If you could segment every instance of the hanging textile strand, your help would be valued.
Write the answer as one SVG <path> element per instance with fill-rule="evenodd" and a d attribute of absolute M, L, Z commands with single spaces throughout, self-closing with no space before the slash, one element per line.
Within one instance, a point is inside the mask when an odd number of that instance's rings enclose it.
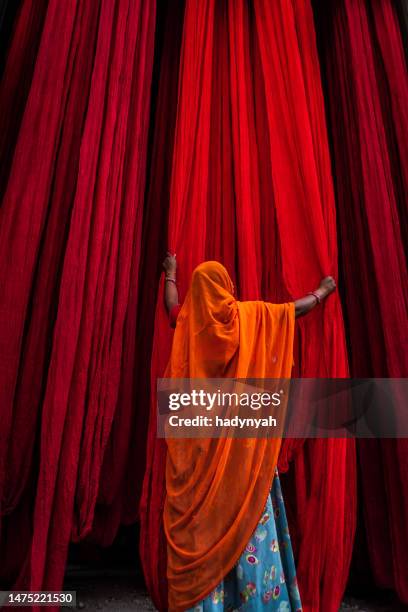
<path fill-rule="evenodd" d="M 185 293 L 193 267 L 205 259 L 218 259 L 228 267 L 242 299 L 261 298 L 283 302 L 301 294 L 326 274 L 337 272 L 335 210 L 322 95 L 311 8 L 303 2 L 257 2 L 253 7 L 244 2 L 220 3 L 208 0 L 186 4 L 180 65 L 178 109 L 169 210 L 169 248 L 178 254 L 180 294 Z M 292 512 L 299 560 L 298 575 L 305 610 L 337 611 L 346 583 L 351 556 L 355 521 L 355 465 L 354 442 L 343 440 L 318 440 L 308 443 L 285 441 L 280 463 L 295 477 L 297 514 Z M 169 353 L 170 339 L 160 291 L 158 295 L 152 365 L 152 394 L 147 463 L 141 507 L 141 556 L 148 585 L 159 610 L 167 607 L 166 584 L 159 576 L 166 570 L 166 549 L 162 529 L 165 446 L 155 435 L 155 380 L 164 370 Z M 335 299 L 320 313 L 299 325 L 296 371 L 303 376 L 347 376 L 348 370 L 340 303 Z M 311 517 L 321 535 L 319 539 L 312 536 L 310 529 Z M 309 479 L 304 478 L 309 465 L 313 465 Z M 306 347 L 319 345 L 319 352 Z"/>
<path fill-rule="evenodd" d="M 320 28 L 321 54 L 327 84 L 335 167 L 346 309 L 350 335 L 352 375 L 359 377 L 405 377 L 408 372 L 408 329 L 407 261 L 404 246 L 407 242 L 407 217 L 406 198 L 408 182 L 408 81 L 404 53 L 394 4 L 388 0 L 376 0 L 372 2 L 356 2 L 346 0 L 336 8 L 329 6 L 324 25 Z M 408 604 L 408 534 L 406 526 L 408 491 L 408 445 L 406 440 L 359 440 L 358 454 L 361 471 L 363 514 L 371 566 L 376 583 L 383 588 L 395 589 L 402 601 Z M 383 525 L 382 537 L 378 539 L 378 525 Z M 356 286 L 360 297 L 356 299 Z"/>
<path fill-rule="evenodd" d="M 129 399 L 119 394 L 122 358 L 127 351 L 124 333 L 130 291 L 136 294 L 140 249 L 155 20 L 155 2 L 121 0 L 117 3 L 103 1 L 97 14 L 90 2 L 48 3 L 39 48 L 15 148 L 0 217 L 1 320 L 8 322 L 0 329 L 2 427 L 0 437 L 0 487 L 3 524 L 12 525 L 34 477 L 36 484 L 35 502 L 31 506 L 32 536 L 25 543 L 25 558 L 13 578 L 15 588 L 60 590 L 62 584 L 69 541 L 83 539 L 92 529 L 100 481 L 112 474 L 114 487 L 124 478 L 126 454 L 131 430 L 123 428 L 111 433 L 116 411 L 127 420 L 132 406 Z M 116 508 L 107 522 L 111 540 L 122 518 Z M 121 469 L 111 467 L 112 454 L 104 461 L 105 451 L 112 442 L 118 449 L 114 457 Z M 0 543 L 7 548 L 7 537 Z"/>

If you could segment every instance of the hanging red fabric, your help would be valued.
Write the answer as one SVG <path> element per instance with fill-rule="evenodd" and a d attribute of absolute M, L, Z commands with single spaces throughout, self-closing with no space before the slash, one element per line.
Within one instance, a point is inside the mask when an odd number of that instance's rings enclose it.
<path fill-rule="evenodd" d="M 408 371 L 408 278 L 404 246 L 407 240 L 407 211 L 406 204 L 408 165 L 407 151 L 408 133 L 408 81 L 405 59 L 394 4 L 388 0 L 376 0 L 369 3 L 346 0 L 342 5 L 330 11 L 321 33 L 323 63 L 326 68 L 334 152 L 345 296 L 350 335 L 352 375 L 356 376 L 405 377 Z M 376 583 L 381 587 L 395 589 L 403 602 L 408 603 L 408 535 L 406 518 L 408 511 L 408 445 L 406 440 L 359 440 L 358 453 L 361 471 L 363 513 L 371 566 Z M 378 537 L 379 524 L 382 535 Z"/>
<path fill-rule="evenodd" d="M 193 267 L 204 259 L 219 259 L 230 269 L 242 300 L 257 297 L 278 301 L 297 297 L 315 285 L 326 274 L 337 274 L 335 211 L 320 79 L 310 5 L 303 2 L 256 2 L 253 7 L 244 2 L 220 3 L 208 0 L 186 4 L 180 65 L 178 108 L 169 214 L 169 247 L 178 254 L 180 295 L 184 295 Z M 293 472 L 296 483 L 295 537 L 299 559 L 298 573 L 305 610 L 337 611 L 347 578 L 355 524 L 355 467 L 354 442 L 339 440 L 318 440 L 301 445 L 287 441 L 281 463 Z M 165 445 L 155 437 L 155 397 L 152 393 L 147 464 L 141 507 L 142 534 L 141 556 L 149 588 L 159 609 L 166 609 L 166 552 L 161 525 L 164 490 Z M 317 311 L 299 326 L 297 371 L 302 376 L 346 376 L 348 371 L 342 318 L 338 297 L 325 304 L 324 313 Z M 164 371 L 168 355 L 170 335 L 160 292 L 157 304 L 151 383 L 154 391 L 157 376 Z M 319 536 L 310 529 L 312 522 Z"/>
<path fill-rule="evenodd" d="M 13 27 L 10 45 L 7 51 L 7 59 L 0 83 L 0 153 L 1 157 L 0 170 L 0 198 L 2 199 L 6 188 L 19 128 L 30 88 L 47 8 L 48 0 L 32 0 L 21 3 Z"/>
<path fill-rule="evenodd" d="M 117 3 L 103 1 L 97 14 L 89 2 L 49 3 L 29 93 L 18 137 L 0 218 L 1 254 L 0 275 L 2 288 L 0 311 L 2 321 L 8 321 L 0 330 L 2 427 L 0 437 L 0 487 L 3 510 L 9 527 L 21 513 L 18 504 L 25 499 L 32 477 L 37 486 L 34 505 L 25 520 L 34 530 L 25 543 L 25 561 L 15 565 L 11 556 L 8 561 L 18 573 L 13 576 L 15 588 L 60 590 L 62 584 L 69 541 L 82 539 L 92 531 L 96 502 L 109 503 L 113 500 L 100 492 L 100 481 L 112 478 L 113 488 L 124 476 L 130 429 L 111 430 L 118 404 L 122 359 L 125 323 L 132 272 L 137 282 L 140 249 L 151 78 L 154 45 L 155 3 L 123 0 Z M 106 522 L 111 540 L 121 520 L 116 503 Z M 128 401 L 117 410 L 127 419 L 133 405 Z M 116 445 L 115 456 L 105 454 L 109 442 Z M 138 291 L 132 278 L 132 294 Z"/>

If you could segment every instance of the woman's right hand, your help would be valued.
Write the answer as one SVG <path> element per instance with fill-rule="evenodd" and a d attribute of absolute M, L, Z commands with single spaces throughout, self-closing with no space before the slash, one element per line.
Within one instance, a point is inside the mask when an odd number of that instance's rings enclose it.
<path fill-rule="evenodd" d="M 328 276 L 324 278 L 323 278 L 319 286 L 318 292 L 321 298 L 325 298 L 326 297 L 336 290 L 336 283 L 333 277 L 332 276 Z"/>

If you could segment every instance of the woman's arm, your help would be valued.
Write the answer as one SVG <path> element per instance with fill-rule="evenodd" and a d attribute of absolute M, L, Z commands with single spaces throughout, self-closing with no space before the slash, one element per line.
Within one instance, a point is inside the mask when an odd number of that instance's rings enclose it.
<path fill-rule="evenodd" d="M 336 284 L 332 276 L 328 276 L 323 279 L 320 284 L 318 288 L 313 292 L 295 301 L 295 316 L 298 317 L 303 316 L 311 310 L 319 303 L 329 295 L 336 289 Z"/>
<path fill-rule="evenodd" d="M 318 288 L 313 292 L 295 301 L 295 316 L 298 317 L 305 315 L 336 289 L 336 284 L 332 276 L 328 276 L 322 280 Z M 178 290 L 176 284 L 176 274 L 177 264 L 175 255 L 168 252 L 163 264 L 165 272 L 165 282 L 164 299 L 167 312 L 170 313 L 173 307 L 179 304 Z"/>
<path fill-rule="evenodd" d="M 167 312 L 170 313 L 171 309 L 175 306 L 179 304 L 178 292 L 176 284 L 176 274 L 177 264 L 175 255 L 173 255 L 167 251 L 167 255 L 163 263 L 163 267 L 165 271 L 165 278 L 164 299 Z"/>

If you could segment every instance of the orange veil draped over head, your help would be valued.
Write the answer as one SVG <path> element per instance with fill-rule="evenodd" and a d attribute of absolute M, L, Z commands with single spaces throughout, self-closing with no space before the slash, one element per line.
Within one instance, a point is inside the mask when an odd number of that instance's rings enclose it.
<path fill-rule="evenodd" d="M 164 527 L 167 539 L 168 561 L 169 611 L 182 612 L 206 597 L 234 566 L 245 548 L 260 518 L 273 481 L 281 440 L 261 438 L 241 439 L 227 438 L 205 439 L 167 439 L 166 489 L 167 493 L 164 510 Z M 293 361 L 293 347 L 295 312 L 294 303 L 274 304 L 258 301 L 239 302 L 233 296 L 234 287 L 226 269 L 219 262 L 209 261 L 198 266 L 193 272 L 191 284 L 177 320 L 170 359 L 164 376 L 174 378 L 290 378 Z"/>

